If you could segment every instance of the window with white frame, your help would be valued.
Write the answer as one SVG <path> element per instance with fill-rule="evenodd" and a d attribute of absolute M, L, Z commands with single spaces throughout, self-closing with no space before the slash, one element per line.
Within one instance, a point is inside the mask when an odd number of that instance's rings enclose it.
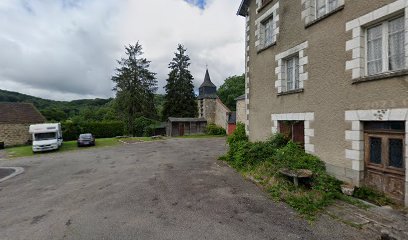
<path fill-rule="evenodd" d="M 296 55 L 289 58 L 285 59 L 285 64 L 286 86 L 286 90 L 289 91 L 299 89 L 299 57 L 300 56 Z"/>
<path fill-rule="evenodd" d="M 337 8 L 338 6 L 339 8 L 339 0 L 316 0 L 316 5 L 315 3 L 316 9 L 316 18 L 319 18 L 331 12 Z"/>
<path fill-rule="evenodd" d="M 273 35 L 274 37 L 273 28 L 273 16 L 268 17 L 266 20 L 261 23 L 262 27 L 263 35 L 263 46 L 266 47 L 272 44 L 273 42 Z"/>
<path fill-rule="evenodd" d="M 405 20 L 404 15 L 381 23 L 366 30 L 366 75 L 374 75 L 379 73 L 404 69 L 405 67 Z"/>
<path fill-rule="evenodd" d="M 298 93 L 299 91 L 292 91 L 295 90 L 299 90 L 301 91 L 304 87 L 304 83 L 308 80 L 307 63 L 308 65 L 308 57 L 305 50 L 308 48 L 308 42 L 306 41 L 285 51 L 275 55 L 275 59 L 277 66 L 275 69 L 276 78 L 275 83 L 275 87 L 277 90 L 278 94 L 284 94 L 285 92 L 294 93 Z"/>

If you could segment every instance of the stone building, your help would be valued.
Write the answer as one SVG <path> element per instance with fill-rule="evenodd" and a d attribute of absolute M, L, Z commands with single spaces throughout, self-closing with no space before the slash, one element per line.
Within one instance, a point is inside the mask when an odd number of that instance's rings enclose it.
<path fill-rule="evenodd" d="M 34 124 L 40 123 L 44 123 L 46 120 L 38 110 L 32 104 L 28 103 L 0 103 L 0 142 L 4 142 L 5 146 L 9 146 L 27 144 L 31 140 L 31 136 L 29 133 L 29 125 Z"/>
<path fill-rule="evenodd" d="M 204 81 L 199 88 L 198 105 L 198 109 L 199 117 L 207 120 L 208 124 L 215 124 L 227 130 L 228 123 L 228 119 L 230 112 L 229 108 L 225 106 L 216 94 L 217 89 L 215 85 L 211 81 L 209 73 L 207 68 L 205 75 Z"/>
<path fill-rule="evenodd" d="M 358 186 L 364 185 L 372 187 L 384 192 L 397 201 L 408 203 L 408 174 L 406 161 L 408 156 L 408 38 L 408 0 L 287 0 L 242 0 L 238 13 L 246 18 L 246 38 L 245 59 L 246 82 L 245 101 L 246 115 L 245 119 L 246 131 L 251 141 L 266 140 L 271 134 L 288 130 L 284 123 L 293 122 L 292 134 L 298 139 L 302 137 L 305 151 L 318 156 L 326 163 L 328 172 L 340 179 Z"/>
<path fill-rule="evenodd" d="M 236 122 L 239 123 L 245 123 L 246 121 L 246 115 L 245 98 L 245 94 L 240 96 L 235 99 L 236 101 Z"/>

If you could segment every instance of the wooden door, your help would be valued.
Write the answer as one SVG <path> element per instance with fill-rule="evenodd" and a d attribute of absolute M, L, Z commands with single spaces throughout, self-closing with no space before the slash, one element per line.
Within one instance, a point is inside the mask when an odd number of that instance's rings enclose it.
<path fill-rule="evenodd" d="M 404 133 L 397 133 L 386 132 L 382 133 L 365 133 L 365 174 L 364 183 L 368 186 L 383 192 L 398 203 L 403 204 L 405 192 L 405 146 Z"/>
<path fill-rule="evenodd" d="M 179 136 L 184 136 L 184 123 L 179 123 Z"/>
<path fill-rule="evenodd" d="M 303 148 L 304 146 L 304 121 L 280 121 L 279 124 L 279 132 L 285 136 L 289 139 L 298 144 Z"/>

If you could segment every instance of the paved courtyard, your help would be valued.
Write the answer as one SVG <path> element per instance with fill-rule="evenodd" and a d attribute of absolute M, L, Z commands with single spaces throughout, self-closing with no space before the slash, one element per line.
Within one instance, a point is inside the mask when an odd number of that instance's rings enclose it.
<path fill-rule="evenodd" d="M 25 168 L 25 173 L 0 184 L 0 239 L 166 239 L 362 239 L 374 239 L 366 233 L 338 222 L 325 215 L 317 222 L 310 224 L 298 217 L 296 213 L 284 204 L 273 202 L 253 184 L 245 180 L 236 172 L 216 159 L 226 151 L 225 140 L 221 138 L 210 139 L 175 139 L 69 152 L 37 155 L 33 157 L 0 162 L 0 166 L 16 166 Z"/>

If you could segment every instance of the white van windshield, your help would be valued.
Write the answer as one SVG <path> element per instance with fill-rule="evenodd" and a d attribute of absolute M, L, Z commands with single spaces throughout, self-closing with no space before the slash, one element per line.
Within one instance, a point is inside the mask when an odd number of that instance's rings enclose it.
<path fill-rule="evenodd" d="M 52 132 L 48 133 L 38 133 L 34 134 L 34 140 L 39 141 L 43 140 L 47 140 L 56 139 L 56 133 Z"/>

